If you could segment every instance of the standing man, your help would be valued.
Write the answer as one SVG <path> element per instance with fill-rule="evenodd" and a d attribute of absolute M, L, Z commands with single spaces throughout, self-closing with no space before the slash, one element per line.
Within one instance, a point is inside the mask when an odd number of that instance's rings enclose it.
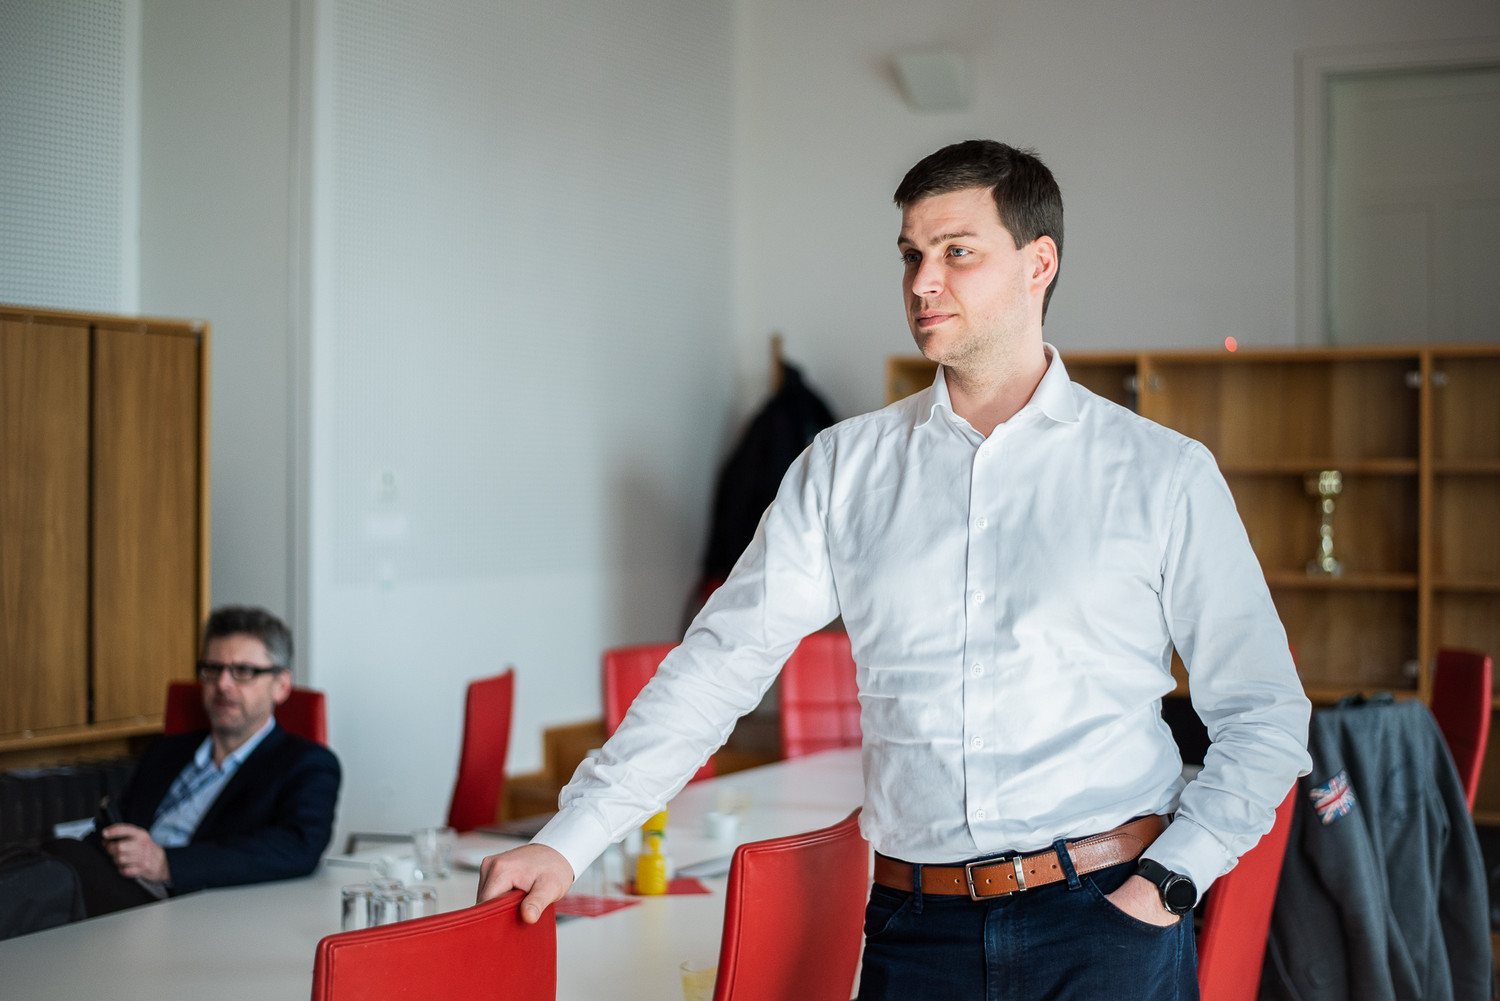
<path fill-rule="evenodd" d="M 314 869 L 330 839 L 341 776 L 338 760 L 327 748 L 276 727 L 273 712 L 291 693 L 292 634 L 281 620 L 263 609 L 231 606 L 214 610 L 207 622 L 197 672 L 211 729 L 165 737 L 151 746 L 140 761 L 118 805 L 120 818 L 82 841 L 58 839 L 45 846 L 74 867 L 83 889 L 86 915 L 93 916 L 208 887 L 244 884 L 306 875 Z"/>
<path fill-rule="evenodd" d="M 561 795 L 561 810 L 530 845 L 485 861 L 480 898 L 516 887 L 529 891 L 522 915 L 532 920 L 594 857 L 677 791 L 759 698 L 800 638 L 842 614 L 857 662 L 866 792 L 861 827 L 877 852 L 860 992 L 862 998 L 1196 998 L 1196 963 L 1188 908 L 1271 827 L 1275 808 L 1309 762 L 1305 747 L 1309 710 L 1260 569 L 1213 458 L 1204 447 L 1071 384 L 1058 351 L 1042 341 L 1043 316 L 1060 268 L 1063 205 L 1055 179 L 1035 156 L 994 141 L 966 141 L 918 162 L 897 189 L 906 316 L 919 349 L 941 367 L 930 389 L 822 432 L 789 471 L 753 542 L 596 759 L 584 763 Z M 1190 671 L 1193 702 L 1213 741 L 1200 776 L 1185 785 L 1177 749 L 1160 713 L 1174 647 Z"/>

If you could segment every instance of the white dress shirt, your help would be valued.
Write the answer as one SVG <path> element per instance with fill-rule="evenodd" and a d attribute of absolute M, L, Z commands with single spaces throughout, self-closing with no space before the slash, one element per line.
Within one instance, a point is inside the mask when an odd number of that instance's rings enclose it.
<path fill-rule="evenodd" d="M 1263 576 L 1215 460 L 1203 446 L 1073 385 L 1050 344 L 1048 369 L 1029 403 L 986 438 L 953 412 L 942 370 L 930 389 L 822 432 L 789 470 L 753 541 L 597 757 L 583 763 L 560 797 L 560 812 L 536 838 L 562 852 L 576 872 L 675 794 L 761 697 L 800 638 L 842 615 L 857 663 L 865 784 L 861 830 L 879 852 L 911 862 L 948 863 L 1099 833 L 1141 814 L 1175 812 L 1175 819 L 1146 855 L 1194 879 L 1201 892 L 1271 827 L 1275 808 L 1310 761 L 1305 748 L 1309 709 Z M 1178 749 L 1160 714 L 1160 699 L 1175 687 L 1169 666 L 1174 645 L 1189 670 L 1192 700 L 1213 739 L 1202 772 L 1185 786 Z"/>

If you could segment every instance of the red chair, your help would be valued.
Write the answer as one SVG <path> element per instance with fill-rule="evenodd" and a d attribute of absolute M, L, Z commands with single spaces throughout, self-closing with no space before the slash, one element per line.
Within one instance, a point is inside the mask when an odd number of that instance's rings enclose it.
<path fill-rule="evenodd" d="M 553 999 L 556 995 L 556 934 L 554 909 L 549 906 L 535 925 L 523 924 L 517 910 L 525 893 L 516 890 L 484 903 L 453 912 L 324 937 L 316 948 L 311 1001 L 390 1001 L 413 998 L 441 998 L 445 1001 L 482 1001 Z"/>
<path fill-rule="evenodd" d="M 821 631 L 805 637 L 787 661 L 780 676 L 780 723 L 783 757 L 792 758 L 824 750 L 861 746 L 861 734 L 855 666 L 848 634 L 842 631 Z"/>
<path fill-rule="evenodd" d="M 1473 810 L 1486 747 L 1492 704 L 1492 660 L 1482 652 L 1445 647 L 1438 650 L 1433 677 L 1433 686 L 1430 707 L 1449 748 L 1465 790 L 1469 809 Z"/>
<path fill-rule="evenodd" d="M 858 830 L 858 810 L 836 825 L 804 834 L 743 844 L 734 853 L 728 880 L 725 915 L 714 1000 L 796 998 L 800 1001 L 849 1001 L 861 950 L 864 912 L 870 884 L 870 849 Z M 816 892 L 788 892 L 789 887 L 817 887 Z"/>
<path fill-rule="evenodd" d="M 1249 851 L 1241 857 L 1234 869 L 1214 882 L 1208 892 L 1204 908 L 1203 927 L 1197 941 L 1199 986 L 1202 1001 L 1256 1001 L 1272 912 L 1299 787 L 1294 785 L 1277 809 L 1273 828 Z"/>
<path fill-rule="evenodd" d="M 513 712 L 514 668 L 498 675 L 473 681 L 467 687 L 462 741 L 458 771 L 450 803 L 447 824 L 460 833 L 495 824 L 504 787 L 506 762 Z M 355 831 L 347 835 L 345 854 L 357 852 L 361 842 L 401 843 L 410 841 L 410 834 Z"/>
<path fill-rule="evenodd" d="M 603 657 L 603 670 L 605 726 L 607 736 L 613 735 L 635 698 L 654 675 L 661 662 L 676 644 L 648 644 L 606 650 Z M 716 771 L 711 757 L 694 775 L 690 782 L 714 777 Z"/>
<path fill-rule="evenodd" d="M 495 822 L 504 787 L 506 762 L 511 727 L 514 689 L 514 669 L 492 677 L 473 681 L 467 687 L 462 745 L 457 777 L 451 799 L 447 823 L 461 833 Z"/>
<path fill-rule="evenodd" d="M 278 725 L 293 733 L 320 744 L 327 746 L 326 700 L 323 691 L 294 686 L 288 698 L 274 710 L 274 715 Z M 175 681 L 169 683 L 162 730 L 168 735 L 209 729 L 210 721 L 202 702 L 202 688 L 197 682 Z"/>

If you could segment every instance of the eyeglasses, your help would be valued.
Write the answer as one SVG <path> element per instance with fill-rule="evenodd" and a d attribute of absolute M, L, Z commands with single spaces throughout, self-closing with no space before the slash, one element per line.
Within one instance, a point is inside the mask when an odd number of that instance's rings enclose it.
<path fill-rule="evenodd" d="M 197 675 L 202 682 L 214 684 L 225 670 L 236 683 L 246 683 L 265 674 L 272 674 L 285 669 L 280 667 L 267 667 L 236 663 L 229 664 L 209 661 L 199 661 L 196 666 Z"/>

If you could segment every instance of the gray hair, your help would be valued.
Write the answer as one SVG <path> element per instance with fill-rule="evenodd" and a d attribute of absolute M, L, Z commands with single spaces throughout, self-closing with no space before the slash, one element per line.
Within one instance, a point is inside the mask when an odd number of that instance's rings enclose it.
<path fill-rule="evenodd" d="M 257 638 L 266 649 L 273 666 L 290 670 L 294 646 L 290 630 L 282 620 L 264 608 L 232 605 L 218 608 L 211 612 L 204 627 L 202 648 L 205 653 L 211 640 L 242 634 Z"/>

